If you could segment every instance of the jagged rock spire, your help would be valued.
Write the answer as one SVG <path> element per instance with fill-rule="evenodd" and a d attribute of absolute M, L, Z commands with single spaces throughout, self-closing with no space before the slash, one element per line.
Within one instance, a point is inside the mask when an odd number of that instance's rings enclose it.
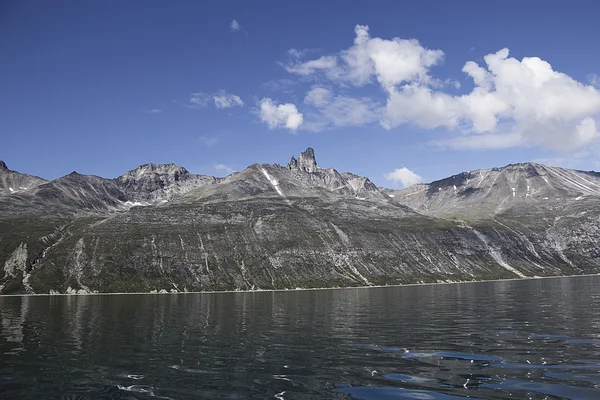
<path fill-rule="evenodd" d="M 287 167 L 291 169 L 296 169 L 308 172 L 314 172 L 318 170 L 318 166 L 315 157 L 314 150 L 309 147 L 305 151 L 301 153 L 297 160 L 293 155 Z"/>
<path fill-rule="evenodd" d="M 8 170 L 8 168 L 5 162 L 1 160 L 0 161 L 0 170 Z"/>

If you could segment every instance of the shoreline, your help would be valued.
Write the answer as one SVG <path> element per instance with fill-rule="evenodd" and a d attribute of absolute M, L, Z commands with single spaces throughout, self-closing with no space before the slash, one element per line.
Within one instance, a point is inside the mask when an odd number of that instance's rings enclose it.
<path fill-rule="evenodd" d="M 96 293 L 54 293 L 14 294 L 0 295 L 0 299 L 7 297 L 22 297 L 67 296 L 99 296 L 122 295 L 180 295 L 199 294 L 244 293 L 288 292 L 311 291 L 334 290 L 367 289 L 376 288 L 394 288 L 423 286 L 469 284 L 496 282 L 505 282 L 522 281 L 544 279 L 551 279 L 600 276 L 600 273 L 596 274 L 569 275 L 551 276 L 542 276 L 519 278 L 512 278 L 489 280 L 466 281 L 446 282 L 414 283 L 404 284 L 363 286 L 308 288 L 280 289 L 233 290 L 223 291 L 204 291 L 182 292 L 118 292 Z"/>

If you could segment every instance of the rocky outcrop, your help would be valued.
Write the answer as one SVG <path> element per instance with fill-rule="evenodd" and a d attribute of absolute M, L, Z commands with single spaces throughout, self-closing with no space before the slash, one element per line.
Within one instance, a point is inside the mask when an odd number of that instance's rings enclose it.
<path fill-rule="evenodd" d="M 359 176 L 351 173 L 340 173 L 336 170 L 332 168 L 326 169 L 318 166 L 313 149 L 309 148 L 301 153 L 298 159 L 293 156 L 288 166 L 289 171 L 294 178 L 312 186 L 322 187 L 342 195 L 363 199 L 373 199 L 384 200 L 385 196 L 381 192 L 368 178 Z"/>
<path fill-rule="evenodd" d="M 0 196 L 0 293 L 172 292 L 176 291 L 245 290 L 374 285 L 548 276 L 600 272 L 600 252 L 596 244 L 600 238 L 600 206 L 598 174 L 523 163 L 489 170 L 474 171 L 400 191 L 379 189 L 367 178 L 318 166 L 311 148 L 285 166 L 258 163 L 222 179 L 192 174 L 178 165 L 145 164 L 113 180 L 73 173 L 26 192 Z"/>
<path fill-rule="evenodd" d="M 6 195 L 10 195 L 27 191 L 47 182 L 47 181 L 39 177 L 20 173 L 9 169 L 5 162 L 0 160 L 0 196 Z"/>
<path fill-rule="evenodd" d="M 130 201 L 139 203 L 144 202 L 148 203 L 165 202 L 182 195 L 193 189 L 216 183 L 220 180 L 210 176 L 198 175 L 189 173 L 185 168 L 172 164 L 145 164 L 117 178 L 118 183 L 122 189 L 126 192 L 127 196 Z"/>

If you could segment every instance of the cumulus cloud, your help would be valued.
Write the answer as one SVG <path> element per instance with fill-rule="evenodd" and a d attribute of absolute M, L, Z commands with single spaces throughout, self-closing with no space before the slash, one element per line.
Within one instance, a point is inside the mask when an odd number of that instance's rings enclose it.
<path fill-rule="evenodd" d="M 230 29 L 232 32 L 239 31 L 241 28 L 241 26 L 238 21 L 234 19 L 234 20 L 231 21 L 229 25 Z"/>
<path fill-rule="evenodd" d="M 414 83 L 390 89 L 385 124 L 388 128 L 410 122 L 426 128 L 446 127 L 451 129 L 458 128 L 473 135 L 486 134 L 483 138 L 458 137 L 453 142 L 454 147 L 464 144 L 466 148 L 479 147 L 484 148 L 505 148 L 529 143 L 553 150 L 569 150 L 587 145 L 598 138 L 595 117 L 600 111 L 600 92 L 593 87 L 578 82 L 567 75 L 553 70 L 549 63 L 536 57 L 526 57 L 521 60 L 509 57 L 509 49 L 503 49 L 484 57 L 485 68 L 469 60 L 462 69 L 473 81 L 475 88 L 469 93 L 458 96 L 435 90 L 425 85 Z M 501 122 L 508 123 L 508 131 L 500 133 L 498 127 Z M 520 135 L 521 139 L 515 140 Z"/>
<path fill-rule="evenodd" d="M 406 188 L 415 184 L 422 182 L 422 178 L 418 175 L 412 171 L 405 167 L 401 168 L 398 168 L 391 172 L 385 174 L 385 179 L 386 179 L 395 183 L 401 183 L 405 189 Z"/>
<path fill-rule="evenodd" d="M 355 29 L 355 35 L 354 45 L 338 54 L 329 56 L 322 56 L 317 59 L 306 61 L 295 60 L 285 67 L 288 72 L 300 75 L 307 75 L 320 72 L 330 79 L 335 81 L 348 83 L 357 86 L 362 86 L 371 82 L 374 77 L 383 87 L 389 87 L 403 82 L 416 80 L 429 81 L 428 68 L 440 63 L 445 55 L 441 50 L 430 50 L 422 47 L 417 40 L 395 38 L 387 40 L 369 37 L 369 26 L 357 25 Z"/>
<path fill-rule="evenodd" d="M 443 63 L 444 53 L 440 50 L 424 48 L 417 40 L 395 38 L 388 40 L 370 36 L 368 26 L 356 25 L 353 46 L 334 54 L 305 61 L 300 59 L 303 54 L 294 52 L 292 59 L 285 67 L 292 74 L 312 77 L 345 87 L 378 83 L 387 99 L 380 123 L 388 130 L 403 124 L 413 124 L 426 129 L 444 128 L 461 134 L 445 142 L 447 146 L 454 148 L 485 148 L 494 149 L 518 146 L 534 145 L 553 150 L 569 150 L 589 145 L 600 137 L 597 127 L 600 110 L 600 92 L 596 86 L 600 83 L 597 74 L 588 76 L 589 85 L 584 84 L 563 73 L 554 70 L 550 63 L 537 57 L 525 57 L 520 60 L 509 56 L 509 50 L 505 48 L 485 56 L 483 66 L 470 60 L 465 63 L 462 70 L 474 83 L 472 91 L 462 94 L 453 94 L 443 89 L 451 86 L 460 89 L 455 80 L 441 80 L 431 76 L 431 68 Z M 322 109 L 341 100 L 322 89 L 311 89 L 304 100 L 306 104 Z M 347 112 L 346 117 L 349 125 L 356 114 Z M 360 110 L 369 109 L 363 97 Z M 363 123 L 372 123 L 374 119 L 366 119 Z M 339 125 L 339 121 L 329 125 Z"/>
<path fill-rule="evenodd" d="M 225 90 L 219 90 L 218 92 L 211 94 L 200 92 L 190 94 L 189 102 L 188 107 L 207 107 L 211 103 L 213 103 L 215 107 L 220 109 L 233 107 L 238 106 L 243 106 L 244 103 L 240 97 L 236 95 L 227 93 Z"/>
<path fill-rule="evenodd" d="M 359 126 L 378 122 L 382 114 L 382 105 L 367 97 L 353 97 L 342 95 L 336 95 L 327 88 L 316 86 L 311 89 L 306 95 L 304 99 L 304 104 L 310 106 L 310 112 L 307 112 L 303 129 L 314 131 L 321 131 L 328 128 L 333 127 Z"/>
<path fill-rule="evenodd" d="M 217 171 L 225 173 L 228 175 L 236 171 L 235 170 L 235 169 L 225 164 L 217 164 L 212 167 Z"/>
<path fill-rule="evenodd" d="M 294 131 L 298 129 L 303 122 L 303 114 L 298 111 L 295 105 L 290 103 L 280 104 L 276 104 L 269 98 L 264 98 L 258 102 L 258 114 L 262 122 L 266 123 L 271 130 L 279 127 L 283 127 Z"/>

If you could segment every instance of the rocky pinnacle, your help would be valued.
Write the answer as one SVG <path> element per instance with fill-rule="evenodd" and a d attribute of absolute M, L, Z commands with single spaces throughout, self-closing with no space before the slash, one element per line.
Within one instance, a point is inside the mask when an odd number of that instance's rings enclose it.
<path fill-rule="evenodd" d="M 301 153 L 297 160 L 293 155 L 287 167 L 291 169 L 296 169 L 307 172 L 316 172 L 318 169 L 317 163 L 315 157 L 314 150 L 309 147 L 305 151 Z"/>

